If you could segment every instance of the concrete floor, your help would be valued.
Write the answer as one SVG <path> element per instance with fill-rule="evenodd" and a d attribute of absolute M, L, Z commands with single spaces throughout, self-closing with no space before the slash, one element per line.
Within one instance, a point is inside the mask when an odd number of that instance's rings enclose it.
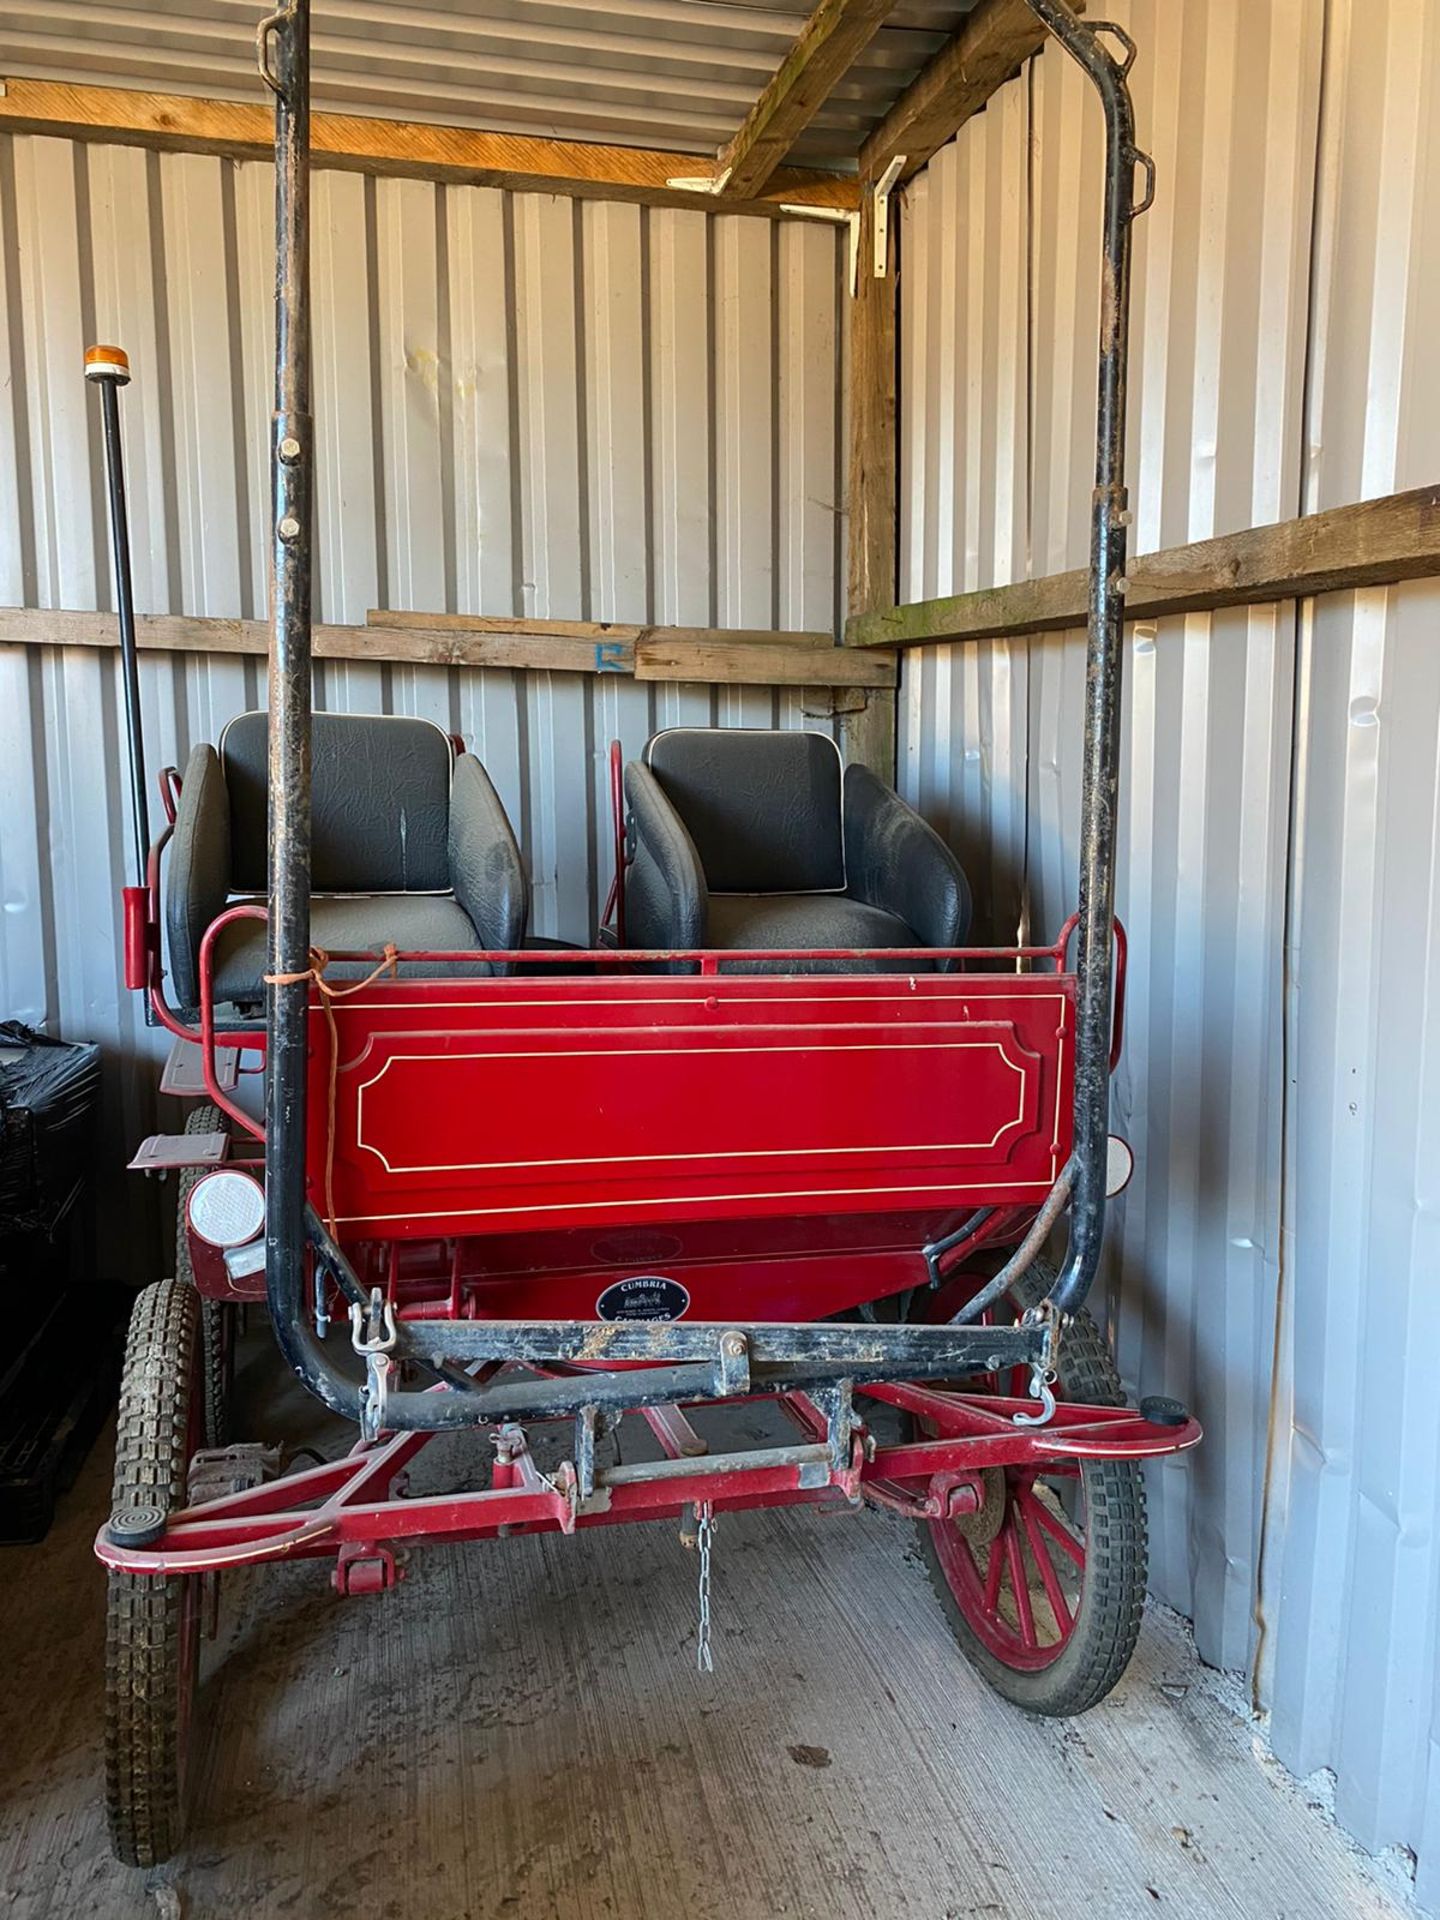
<path fill-rule="evenodd" d="M 109 1441 L 102 1441 L 44 1546 L 0 1551 L 0 1607 L 9 1627 L 0 1713 L 0 1916 L 164 1917 L 422 1920 L 952 1920 L 985 1915 L 1042 1920 L 1161 1914 L 1204 1920 L 1398 1920 L 1406 1908 L 1274 1765 L 1265 1766 L 1223 1680 L 1200 1669 L 1181 1622 L 1152 1611 L 1129 1675 L 1104 1705 L 1071 1724 L 1029 1720 L 991 1695 L 956 1654 L 905 1527 L 899 1521 L 772 1512 L 727 1517 L 716 1530 L 714 1676 L 694 1671 L 695 1560 L 663 1526 L 417 1552 L 407 1581 L 388 1597 L 336 1600 L 321 1563 L 254 1571 L 229 1591 L 220 1641 L 207 1653 L 198 1710 L 204 1731 L 191 1839 L 183 1858 L 148 1876 L 110 1861 L 100 1805 L 100 1671 L 104 1583 L 89 1546 L 107 1506 Z M 251 1363 L 250 1392 L 273 1391 L 272 1356 Z M 311 1411 L 286 1404 L 285 1425 L 313 1423 Z"/>

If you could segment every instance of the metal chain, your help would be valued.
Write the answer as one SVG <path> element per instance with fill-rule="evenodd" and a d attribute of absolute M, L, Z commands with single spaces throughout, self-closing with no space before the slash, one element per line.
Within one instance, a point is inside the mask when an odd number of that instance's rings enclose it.
<path fill-rule="evenodd" d="M 711 1554 L 715 1524 L 712 1505 L 709 1501 L 696 1505 L 697 1518 L 699 1624 L 697 1640 L 697 1670 L 703 1673 L 714 1673 L 711 1649 Z"/>

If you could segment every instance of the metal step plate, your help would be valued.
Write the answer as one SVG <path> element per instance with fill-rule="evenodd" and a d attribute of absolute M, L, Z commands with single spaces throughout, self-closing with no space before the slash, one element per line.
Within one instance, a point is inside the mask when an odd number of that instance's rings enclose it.
<path fill-rule="evenodd" d="M 182 1098 L 192 1098 L 205 1095 L 207 1091 L 204 1078 L 202 1049 L 195 1043 L 176 1036 L 161 1076 L 160 1089 L 162 1093 Z M 238 1083 L 240 1048 L 217 1047 L 215 1051 L 215 1078 L 222 1091 L 232 1091 Z"/>
<path fill-rule="evenodd" d="M 208 1133 L 156 1134 L 143 1140 L 129 1165 L 132 1170 L 156 1173 L 187 1167 L 215 1167 L 226 1159 L 230 1142 L 227 1133 L 217 1131 Z"/>

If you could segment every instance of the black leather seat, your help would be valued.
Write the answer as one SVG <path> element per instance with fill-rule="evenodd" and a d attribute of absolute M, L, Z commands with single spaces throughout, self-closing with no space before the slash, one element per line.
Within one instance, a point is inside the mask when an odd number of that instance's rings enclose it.
<path fill-rule="evenodd" d="M 316 713 L 312 731 L 312 946 L 381 954 L 387 941 L 410 951 L 517 950 L 524 940 L 529 897 L 524 868 L 507 816 L 479 759 L 455 751 L 449 736 L 431 722 L 405 717 Z M 165 908 L 173 997 L 186 1010 L 198 1005 L 198 956 L 204 931 L 226 906 L 266 892 L 268 715 L 252 711 L 229 722 L 217 747 L 197 745 L 186 766 L 169 859 Z M 227 926 L 215 943 L 215 999 L 246 1009 L 264 999 L 265 926 L 248 918 Z M 401 974 L 418 977 L 454 971 L 440 964 L 402 964 Z M 335 963 L 329 972 L 337 979 L 363 976 L 365 965 Z M 478 961 L 462 971 L 486 975 L 491 965 Z"/>
<path fill-rule="evenodd" d="M 969 930 L 972 900 L 964 872 L 938 835 L 890 789 L 863 766 L 843 768 L 835 742 L 821 734 L 733 729 L 671 729 L 652 738 L 641 761 L 626 767 L 625 788 L 634 855 L 626 883 L 626 944 L 646 948 L 788 949 L 849 948 L 879 955 L 887 949 L 960 946 Z M 793 970 L 882 970 L 885 961 L 793 962 Z M 743 961 L 735 971 L 792 971 L 791 962 Z"/>

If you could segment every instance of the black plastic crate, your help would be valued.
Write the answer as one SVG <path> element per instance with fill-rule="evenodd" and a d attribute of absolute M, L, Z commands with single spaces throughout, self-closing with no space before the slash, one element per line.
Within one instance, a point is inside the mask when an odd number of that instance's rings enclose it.
<path fill-rule="evenodd" d="M 53 1238 L 83 1192 L 95 1158 L 95 1126 L 99 1087 L 100 1051 L 94 1044 L 58 1041 L 17 1021 L 0 1022 L 0 1236 L 43 1234 Z"/>
<path fill-rule="evenodd" d="M 116 1398 L 128 1296 L 118 1288 L 73 1285 L 32 1304 L 12 1360 L 0 1381 L 0 1544 L 29 1544 L 44 1538 L 52 1523 L 58 1498 L 73 1483 Z"/>

